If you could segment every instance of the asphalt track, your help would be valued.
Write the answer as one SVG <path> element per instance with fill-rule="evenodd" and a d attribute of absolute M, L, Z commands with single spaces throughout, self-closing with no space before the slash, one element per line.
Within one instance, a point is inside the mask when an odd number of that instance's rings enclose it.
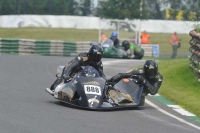
<path fill-rule="evenodd" d="M 200 125 L 190 120 L 163 104 L 156 101 L 149 96 L 147 98 L 148 103 L 144 106 L 137 109 L 136 108 L 110 111 L 91 111 L 74 108 L 61 103 L 45 92 L 45 88 L 50 86 L 55 79 L 56 67 L 59 65 L 64 65 L 73 58 L 46 56 L 17 56 L 1 55 L 0 58 L 0 112 L 0 133 L 170 133 L 199 133 L 200 129 L 189 125 L 165 114 L 155 108 L 151 104 L 147 104 L 150 102 L 162 109 L 200 128 Z M 104 69 L 107 78 L 119 72 L 124 72 L 130 69 L 134 66 L 142 65 L 145 61 L 129 60 L 103 59 Z"/>

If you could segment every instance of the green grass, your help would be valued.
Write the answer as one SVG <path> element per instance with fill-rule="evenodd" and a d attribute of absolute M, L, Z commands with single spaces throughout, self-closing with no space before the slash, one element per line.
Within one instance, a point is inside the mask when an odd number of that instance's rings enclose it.
<path fill-rule="evenodd" d="M 180 106 L 191 112 L 195 114 L 200 118 L 200 99 L 199 101 L 200 94 L 199 81 L 195 78 L 194 74 L 189 67 L 189 60 L 187 59 L 177 59 L 175 60 L 164 60 L 159 62 L 159 71 L 163 76 L 164 77 L 162 85 L 159 91 L 159 94 L 174 102 Z"/>
<path fill-rule="evenodd" d="M 97 30 L 85 30 L 73 29 L 53 28 L 0 28 L 0 37 L 3 38 L 16 38 L 27 39 L 46 40 L 64 40 L 73 42 L 84 41 L 98 41 L 98 37 L 99 31 Z M 171 34 L 166 34 L 160 33 L 162 34 L 154 33 L 149 33 L 150 35 L 152 45 L 153 44 L 159 44 L 160 48 L 160 52 L 170 52 L 171 54 L 172 49 L 170 43 L 169 45 L 169 41 Z M 187 34 L 178 34 L 179 38 L 183 39 L 182 40 L 182 44 L 181 48 L 178 49 L 178 52 L 189 52 L 189 46 L 190 48 L 189 41 L 192 38 Z M 128 38 L 134 35 L 134 33 L 128 32 L 120 32 L 120 37 L 123 38 Z M 106 37 L 109 37 L 112 31 L 108 31 L 110 30 L 106 31 L 102 31 L 108 36 Z"/>
<path fill-rule="evenodd" d="M 160 48 L 160 52 L 171 52 L 172 50 L 172 48 L 170 44 L 169 45 L 169 40 L 171 36 L 171 34 L 162 34 L 164 33 L 160 34 L 150 33 L 151 39 L 151 43 L 156 44 L 156 43 L 159 44 Z M 181 39 L 181 48 L 178 49 L 178 52 L 189 52 L 189 46 L 190 48 L 189 40 L 192 38 L 188 35 L 190 34 L 179 34 L 177 33 L 179 38 Z"/>
<path fill-rule="evenodd" d="M 160 58 L 150 57 L 144 57 L 145 60 L 152 59 L 159 60 L 158 64 L 159 68 L 159 72 L 163 75 L 163 82 L 160 88 L 158 93 L 168 99 L 172 101 L 183 108 L 194 114 L 198 117 L 200 118 L 200 99 L 199 101 L 200 93 L 200 87 L 199 89 L 200 82 L 196 79 L 195 75 L 191 69 L 189 67 L 189 60 L 188 58 L 180 57 L 174 60 L 169 59 L 164 57 Z M 139 68 L 143 66 L 141 66 L 136 67 Z"/>
<path fill-rule="evenodd" d="M 98 39 L 98 34 L 97 30 L 84 30 L 70 29 L 66 29 L 48 28 L 1 28 L 0 31 L 0 37 L 3 38 L 17 38 L 28 39 L 45 40 L 63 40 L 76 42 L 79 41 L 97 41 Z"/>

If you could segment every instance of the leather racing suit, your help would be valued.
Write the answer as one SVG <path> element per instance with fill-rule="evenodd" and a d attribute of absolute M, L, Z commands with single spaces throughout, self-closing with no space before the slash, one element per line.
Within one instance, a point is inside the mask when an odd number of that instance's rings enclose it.
<path fill-rule="evenodd" d="M 114 43 L 114 47 L 117 48 L 119 47 L 120 43 L 119 39 L 117 38 L 113 39 L 111 36 L 110 38 Z"/>
<path fill-rule="evenodd" d="M 120 73 L 112 77 L 112 78 L 106 81 L 111 82 L 115 82 L 115 83 L 119 81 L 123 78 L 127 78 L 136 76 L 137 78 L 137 74 L 139 78 L 142 79 L 144 84 L 143 95 L 144 96 L 148 95 L 150 93 L 152 95 L 158 94 L 157 93 L 162 83 L 163 77 L 158 71 L 155 77 L 151 79 L 146 77 L 144 71 L 144 69 L 143 68 L 139 68 L 139 69 L 131 71 L 132 72 L 126 73 Z"/>
<path fill-rule="evenodd" d="M 71 61 L 64 67 L 61 77 L 58 77 L 56 81 L 54 82 L 50 88 L 52 90 L 54 90 L 57 86 L 58 85 L 63 81 L 64 77 L 71 76 L 75 73 L 80 71 L 81 70 L 82 70 L 81 66 L 85 66 L 90 65 L 94 67 L 98 72 L 102 78 L 106 79 L 106 77 L 103 71 L 103 66 L 102 61 L 97 62 L 99 63 L 94 63 L 89 60 L 88 57 L 88 53 L 86 52 L 82 52 L 84 53 L 80 53 L 76 58 Z"/>

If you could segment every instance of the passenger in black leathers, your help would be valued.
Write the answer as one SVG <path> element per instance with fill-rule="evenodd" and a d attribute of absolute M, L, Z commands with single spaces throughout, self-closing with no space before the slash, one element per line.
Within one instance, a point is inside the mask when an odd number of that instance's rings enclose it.
<path fill-rule="evenodd" d="M 120 44 L 120 42 L 118 38 L 118 33 L 116 32 L 112 32 L 110 39 L 113 41 L 115 49 L 116 48 L 118 48 Z"/>
<path fill-rule="evenodd" d="M 61 77 L 57 77 L 56 81 L 51 85 L 50 90 L 53 91 L 54 91 L 57 86 L 62 82 L 64 81 L 65 83 L 68 82 L 68 81 L 74 73 L 78 72 L 83 69 L 81 67 L 81 66 L 85 66 L 89 65 L 92 66 L 97 69 L 97 70 L 102 78 L 106 79 L 106 75 L 105 77 L 103 70 L 103 65 L 101 60 L 103 56 L 103 49 L 98 45 L 92 45 L 89 50 L 89 52 L 80 53 L 76 58 L 71 61 L 64 67 Z"/>
<path fill-rule="evenodd" d="M 128 78 L 130 77 L 137 78 L 140 85 L 143 84 L 144 86 L 143 96 L 145 96 L 149 94 L 150 93 L 152 95 L 158 94 L 157 93 L 161 85 L 163 80 L 163 76 L 158 72 L 158 64 L 153 60 L 147 60 L 144 65 L 143 68 L 140 68 L 136 70 L 134 70 L 128 73 L 120 73 L 112 77 L 112 78 L 106 81 L 109 83 L 116 83 L 122 79 L 123 78 Z"/>

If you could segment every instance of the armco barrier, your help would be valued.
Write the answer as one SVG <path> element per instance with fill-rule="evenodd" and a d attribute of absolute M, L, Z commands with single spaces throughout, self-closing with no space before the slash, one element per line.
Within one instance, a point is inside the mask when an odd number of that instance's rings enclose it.
<path fill-rule="evenodd" d="M 190 62 L 189 66 L 194 73 L 198 80 L 200 80 L 200 33 L 196 33 L 196 32 L 197 31 L 193 30 L 189 32 L 189 34 L 192 38 L 189 42 L 191 46 L 189 49 L 189 50 L 192 54 L 190 58 Z"/>
<path fill-rule="evenodd" d="M 4 38 L 0 38 L 0 54 L 10 54 L 29 55 L 33 55 L 33 54 L 37 55 L 41 55 L 50 56 L 48 55 L 57 56 L 76 56 L 80 53 L 82 52 L 86 52 L 89 50 L 91 42 L 75 42 L 77 43 L 63 41 L 55 40 L 48 41 L 46 40 L 42 40 L 22 39 L 16 39 Z M 146 45 L 141 45 L 145 52 L 145 55 L 143 56 L 151 56 L 158 57 L 159 55 L 159 45 L 153 44 L 144 44 Z"/>

